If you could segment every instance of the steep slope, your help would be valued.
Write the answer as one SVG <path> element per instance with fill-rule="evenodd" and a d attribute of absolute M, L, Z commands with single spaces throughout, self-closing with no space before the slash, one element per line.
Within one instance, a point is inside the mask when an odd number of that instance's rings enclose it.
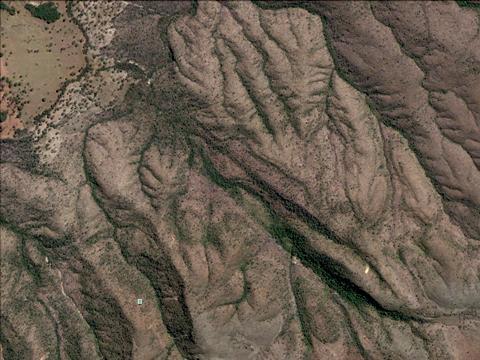
<path fill-rule="evenodd" d="M 86 50 L 91 68 L 63 94 L 52 116 L 37 125 L 34 143 L 36 158 L 24 159 L 28 151 L 10 146 L 1 164 L 2 306 L 2 358 L 154 359 L 473 359 L 480 356 L 480 236 L 479 105 L 479 19 L 476 11 L 453 3 L 385 2 L 231 2 L 199 2 L 191 7 L 182 2 L 123 2 L 73 3 L 71 10 L 88 38 Z M 82 106 L 65 106 L 76 101 Z"/>

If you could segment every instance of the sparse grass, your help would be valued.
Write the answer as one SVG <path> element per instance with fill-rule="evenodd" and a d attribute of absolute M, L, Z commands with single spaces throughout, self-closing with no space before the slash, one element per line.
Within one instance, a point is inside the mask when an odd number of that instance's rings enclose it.
<path fill-rule="evenodd" d="M 260 118 L 265 128 L 272 137 L 275 138 L 276 132 L 274 127 L 267 113 L 264 109 L 264 106 L 257 100 L 257 96 L 254 93 L 251 87 L 248 83 L 244 77 L 240 76 L 239 77 L 242 83 L 254 105 L 256 112 Z"/>
<path fill-rule="evenodd" d="M 29 11 L 20 9 L 15 16 L 5 17 L 2 13 L 2 43 L 5 47 L 4 56 L 7 70 L 9 75 L 17 86 L 9 88 L 11 96 L 17 98 L 13 102 L 22 108 L 18 117 L 25 128 L 29 128 L 31 123 L 47 117 L 62 96 L 67 85 L 73 81 L 79 79 L 78 73 L 84 66 L 86 59 L 81 52 L 81 49 L 72 45 L 78 41 L 85 43 L 77 26 L 70 22 L 57 21 L 49 26 L 33 17 Z M 58 12 L 62 13 L 69 3 L 57 2 Z"/>
<path fill-rule="evenodd" d="M 64 348 L 70 359 L 73 360 L 82 359 L 81 354 L 82 350 L 80 338 L 76 332 L 75 322 L 72 322 L 71 317 L 67 309 L 62 307 L 62 309 L 56 313 L 58 313 L 58 319 L 61 325 L 63 341 Z"/>
<path fill-rule="evenodd" d="M 2 345 L 2 354 L 4 359 L 15 360 L 21 360 L 31 358 L 31 352 L 23 338 L 21 338 L 14 327 L 2 313 L 0 316 L 0 320 L 1 324 L 0 329 L 0 342 Z"/>
<path fill-rule="evenodd" d="M 46 317 L 50 320 L 53 325 L 54 334 L 43 332 L 44 337 L 42 343 L 44 343 L 45 348 L 53 348 L 53 342 L 55 345 L 55 355 L 52 354 L 54 358 L 60 359 L 60 341 L 59 326 L 57 322 L 54 318 L 50 309 L 45 303 L 44 301 L 39 298 L 37 301 L 42 307 Z"/>
<path fill-rule="evenodd" d="M 214 183 L 230 191 L 240 188 L 250 193 L 261 201 L 267 209 L 271 218 L 270 224 L 266 226 L 269 232 L 286 251 L 299 258 L 303 264 L 316 273 L 329 287 L 335 291 L 351 304 L 360 309 L 364 306 L 373 306 L 382 315 L 397 320 L 407 321 L 410 318 L 396 311 L 389 311 L 382 308 L 371 296 L 348 279 L 348 274 L 345 274 L 343 267 L 328 256 L 318 253 L 308 242 L 307 238 L 280 218 L 270 207 L 269 203 L 255 190 L 245 185 L 227 179 L 218 172 L 208 158 L 203 157 L 205 167 L 207 174 Z M 294 213 L 308 225 L 311 229 L 324 235 L 332 239 L 336 239 L 335 234 L 329 229 L 320 223 L 303 209 L 281 197 L 280 200 L 286 209 Z M 265 184 L 259 184 L 262 189 L 267 192 L 272 192 L 265 188 Z"/>

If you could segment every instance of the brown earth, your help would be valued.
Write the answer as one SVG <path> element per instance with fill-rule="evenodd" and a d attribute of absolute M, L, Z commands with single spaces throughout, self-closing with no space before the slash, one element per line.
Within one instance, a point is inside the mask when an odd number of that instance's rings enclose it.
<path fill-rule="evenodd" d="M 245 2 L 202 2 L 190 7 L 184 2 L 74 2 L 71 8 L 72 20 L 87 39 L 84 51 L 90 67 L 69 85 L 47 117 L 41 118 L 30 132 L 29 144 L 2 143 L 0 215 L 2 294 L 1 355 L 3 359 L 259 359 L 477 359 L 480 355 L 480 23 L 479 10 L 462 2 Z"/>
<path fill-rule="evenodd" d="M 6 86 L 9 88 L 7 101 L 11 103 L 10 107 L 16 107 L 16 111 L 2 128 L 1 138 L 11 138 L 15 135 L 14 128 L 20 129 L 24 126 L 31 127 L 35 117 L 52 107 L 59 95 L 60 90 L 65 83 L 75 77 L 85 65 L 85 58 L 82 50 L 85 39 L 77 25 L 72 21 L 67 12 L 67 4 L 64 0 L 54 2 L 62 18 L 48 25 L 44 20 L 33 17 L 24 7 L 30 1 L 4 1 L 4 3 L 15 8 L 16 12 L 13 16 L 5 11 L 1 11 L 2 56 L 2 77 L 6 77 L 13 86 Z"/>
<path fill-rule="evenodd" d="M 11 98 L 11 90 L 9 85 L 5 80 L 0 80 L 0 112 L 5 113 L 5 119 L 0 124 L 0 139 L 9 139 L 14 137 L 16 129 L 23 129 L 23 125 L 21 121 L 18 116 L 18 109 L 15 103 Z M 0 77 L 7 77 L 8 73 L 4 63 L 3 59 L 0 59 Z"/>

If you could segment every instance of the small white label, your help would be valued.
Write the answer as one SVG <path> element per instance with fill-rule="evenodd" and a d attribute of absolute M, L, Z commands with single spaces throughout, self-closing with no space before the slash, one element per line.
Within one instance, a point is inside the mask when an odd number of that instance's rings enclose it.
<path fill-rule="evenodd" d="M 143 299 L 139 298 L 138 300 L 137 298 L 137 305 L 142 305 L 143 303 Z"/>

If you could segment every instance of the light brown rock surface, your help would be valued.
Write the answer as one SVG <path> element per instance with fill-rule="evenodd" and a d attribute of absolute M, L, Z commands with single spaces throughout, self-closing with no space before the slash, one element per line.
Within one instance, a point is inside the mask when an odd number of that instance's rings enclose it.
<path fill-rule="evenodd" d="M 192 8 L 184 2 L 101 2 L 72 2 L 68 10 L 85 37 L 86 71 L 69 84 L 47 115 L 28 130 L 27 145 L 15 146 L 15 139 L 2 144 L 0 191 L 2 278 L 1 356 L 5 359 L 445 359 L 466 360 L 480 358 L 480 22 L 478 9 L 436 2 L 199 2 Z"/>

